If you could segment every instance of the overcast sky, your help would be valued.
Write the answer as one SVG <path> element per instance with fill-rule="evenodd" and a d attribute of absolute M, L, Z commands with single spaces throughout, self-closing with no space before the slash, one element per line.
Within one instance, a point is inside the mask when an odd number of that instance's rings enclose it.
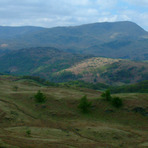
<path fill-rule="evenodd" d="M 123 21 L 127 20 L 132 21 L 136 23 L 148 31 L 148 0 L 0 0 L 0 26 L 24 26 L 28 25 L 35 26 L 52 27 L 57 26 L 67 26 L 84 24 L 88 23 L 101 22 L 106 22 Z"/>

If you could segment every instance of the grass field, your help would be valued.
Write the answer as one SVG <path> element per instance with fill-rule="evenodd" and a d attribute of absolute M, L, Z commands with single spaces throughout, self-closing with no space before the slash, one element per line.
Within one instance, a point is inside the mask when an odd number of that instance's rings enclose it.
<path fill-rule="evenodd" d="M 57 87 L 45 87 L 33 81 L 25 80 L 18 80 L 17 78 L 8 76 L 1 76 L 0 79 L 0 148 L 75 148 L 79 147 L 84 148 L 135 148 L 139 147 L 144 148 L 148 147 L 148 116 L 137 111 L 138 112 L 133 111 L 134 109 L 139 107 L 148 112 L 148 94 L 140 94 L 136 93 L 126 94 L 115 94 L 123 99 L 124 106 L 118 110 L 100 97 L 101 93 L 102 92 L 93 90 L 80 88 L 81 89 L 76 89 Z M 92 101 L 91 113 L 86 114 L 81 113 L 77 107 L 80 100 L 84 95 L 87 95 L 88 99 Z M 45 94 L 47 99 L 46 103 L 41 104 L 35 103 L 34 96 L 39 89 Z"/>

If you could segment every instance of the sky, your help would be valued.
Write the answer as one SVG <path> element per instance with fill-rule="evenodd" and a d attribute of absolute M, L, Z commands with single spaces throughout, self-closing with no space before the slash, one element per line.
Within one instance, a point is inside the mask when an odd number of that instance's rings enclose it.
<path fill-rule="evenodd" d="M 0 0 L 0 26 L 40 26 L 48 28 L 58 26 L 72 26 L 91 23 L 100 22 L 104 22 L 127 21 L 131 21 L 136 23 L 146 30 L 148 31 L 148 0 Z"/>

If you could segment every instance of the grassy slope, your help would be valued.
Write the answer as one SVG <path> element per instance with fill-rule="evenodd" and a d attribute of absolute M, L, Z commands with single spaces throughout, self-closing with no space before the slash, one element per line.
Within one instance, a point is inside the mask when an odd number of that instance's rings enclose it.
<path fill-rule="evenodd" d="M 146 108 L 148 104 L 148 94 L 118 94 L 116 95 L 122 97 L 125 104 L 123 108 L 117 110 L 101 99 L 100 96 L 101 92 L 96 91 L 87 89 L 80 89 L 78 90 L 74 89 L 50 87 L 41 86 L 41 85 L 34 82 L 33 81 L 23 80 L 16 81 L 15 77 L 8 77 L 4 76 L 0 78 L 0 147 L 19 147 L 23 148 L 30 147 L 34 147 L 38 148 L 47 147 L 66 147 L 84 147 L 88 148 L 101 147 L 132 147 L 144 147 L 148 146 L 147 143 L 148 131 L 147 124 L 148 118 L 144 116 L 139 113 L 135 113 L 131 111 L 134 107 L 141 107 Z M 80 113 L 77 107 L 80 98 L 86 94 L 90 100 L 92 100 L 93 104 L 92 113 L 85 115 Z M 47 102 L 44 104 L 35 104 L 33 96 L 39 90 L 43 91 L 47 98 Z M 27 137 L 26 132 L 28 129 L 31 130 L 31 135 Z M 105 110 L 113 110 L 113 112 L 109 113 Z M 16 91 L 16 86 L 19 88 Z"/>

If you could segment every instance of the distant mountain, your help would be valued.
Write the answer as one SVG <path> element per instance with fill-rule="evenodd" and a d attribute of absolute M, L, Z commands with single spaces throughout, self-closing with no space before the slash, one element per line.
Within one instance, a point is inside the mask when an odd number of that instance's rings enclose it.
<path fill-rule="evenodd" d="M 114 58 L 119 58 L 137 60 L 148 60 L 148 32 L 147 32 L 135 23 L 127 21 L 117 22 L 108 23 L 110 22 L 100 23 L 88 24 L 79 26 L 69 27 L 42 28 L 38 27 L 0 27 L 0 49 L 9 49 L 11 50 L 29 47 L 45 47 L 49 46 L 58 48 L 68 52 L 86 54 L 91 54 L 97 56 L 109 57 Z"/>
<path fill-rule="evenodd" d="M 4 26 L 0 26 L 0 39 L 6 39 L 11 38 L 18 37 L 25 34 L 32 33 L 37 31 L 41 31 L 45 30 L 45 28 L 39 27 L 29 26 L 15 27 Z"/>

